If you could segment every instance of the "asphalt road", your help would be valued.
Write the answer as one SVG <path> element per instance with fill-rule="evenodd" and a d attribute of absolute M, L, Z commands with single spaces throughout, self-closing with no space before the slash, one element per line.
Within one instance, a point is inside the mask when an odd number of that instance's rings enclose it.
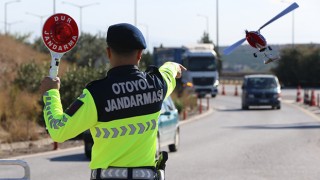
<path fill-rule="evenodd" d="M 291 103 L 282 103 L 282 110 L 272 110 L 265 108 L 260 108 L 244 111 L 240 109 L 241 105 L 239 96 L 226 95 L 228 96 L 219 96 L 211 100 L 210 109 L 210 113 L 182 124 L 181 129 L 181 142 L 179 151 L 175 153 L 169 153 L 169 160 L 167 164 L 166 179 L 171 180 L 213 180 L 288 180 L 317 180 L 320 176 L 320 120 L 316 117 L 302 111 L 295 105 Z M 31 180 L 54 180 L 58 179 L 69 180 L 84 180 L 89 179 L 88 161 L 83 154 L 83 148 L 72 149 L 28 156 L 18 158 L 25 160 L 29 165 L 31 169 Z M 0 167 L 0 179 L 4 177 L 21 177 L 23 173 L 22 168 L 12 167 Z"/>
<path fill-rule="evenodd" d="M 320 158 L 319 154 L 320 150 L 320 121 L 313 116 L 303 113 L 295 105 L 283 103 L 281 110 L 271 110 L 266 108 L 244 111 L 240 109 L 241 105 L 239 97 L 229 96 L 219 96 L 211 102 L 214 109 L 212 114 L 190 123 L 185 124 L 181 129 L 181 144 L 179 152 L 169 154 L 170 159 L 167 166 L 167 177 L 174 180 L 178 179 L 191 180 L 197 179 L 206 180 L 296 180 L 317 180 L 320 176 Z"/>

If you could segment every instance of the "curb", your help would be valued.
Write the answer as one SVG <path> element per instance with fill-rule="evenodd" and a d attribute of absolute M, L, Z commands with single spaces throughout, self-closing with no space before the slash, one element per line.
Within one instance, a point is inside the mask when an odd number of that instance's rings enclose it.
<path fill-rule="evenodd" d="M 8 143 L 0 144 L 0 151 L 12 151 L 16 149 L 21 149 L 28 148 L 32 146 L 40 146 L 47 145 L 53 143 L 53 142 L 51 138 L 44 138 L 46 139 L 42 139 L 35 141 L 28 141 L 20 142 Z"/>
<path fill-rule="evenodd" d="M 212 108 L 208 108 L 210 109 L 200 114 L 195 115 L 190 118 L 188 118 L 179 122 L 179 125 L 182 125 L 193 122 L 194 121 L 198 120 L 212 113 L 213 111 L 213 109 Z"/>

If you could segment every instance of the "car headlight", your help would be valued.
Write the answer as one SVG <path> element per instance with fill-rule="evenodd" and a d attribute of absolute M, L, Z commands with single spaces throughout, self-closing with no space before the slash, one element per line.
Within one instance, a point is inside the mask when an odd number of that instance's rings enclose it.
<path fill-rule="evenodd" d="M 218 87 L 219 83 L 219 80 L 216 80 L 213 85 L 214 87 Z"/>
<path fill-rule="evenodd" d="M 193 87 L 193 83 L 192 82 L 188 82 L 184 84 L 184 87 Z"/>

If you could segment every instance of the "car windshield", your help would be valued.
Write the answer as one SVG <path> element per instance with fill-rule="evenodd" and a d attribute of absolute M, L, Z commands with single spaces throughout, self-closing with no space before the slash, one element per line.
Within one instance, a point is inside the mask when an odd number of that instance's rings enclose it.
<path fill-rule="evenodd" d="M 202 57 L 192 57 L 194 58 L 190 58 L 188 62 L 188 67 L 186 68 L 190 71 L 215 71 L 216 69 L 215 59 L 214 58 Z"/>
<path fill-rule="evenodd" d="M 249 78 L 247 82 L 247 87 L 257 89 L 264 89 L 275 88 L 277 87 L 277 83 L 275 79 L 274 78 L 260 77 L 258 78 Z"/>

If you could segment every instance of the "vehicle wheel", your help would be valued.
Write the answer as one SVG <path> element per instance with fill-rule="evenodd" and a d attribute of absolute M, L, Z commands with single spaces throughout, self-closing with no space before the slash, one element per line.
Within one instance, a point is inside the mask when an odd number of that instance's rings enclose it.
<path fill-rule="evenodd" d="M 180 138 L 179 127 L 176 131 L 175 137 L 175 141 L 174 144 L 170 144 L 168 147 L 170 152 L 176 152 L 177 151 L 179 146 Z"/>
<path fill-rule="evenodd" d="M 275 108 L 279 110 L 281 109 L 281 105 L 280 105 Z"/>
<path fill-rule="evenodd" d="M 255 53 L 252 55 L 255 57 L 257 57 L 257 54 Z"/>
<path fill-rule="evenodd" d="M 93 144 L 89 143 L 85 143 L 84 145 L 85 155 L 88 159 L 91 159 L 91 155 L 92 149 Z"/>
<path fill-rule="evenodd" d="M 250 108 L 246 105 L 242 105 L 242 109 L 244 110 L 248 110 Z"/>
<path fill-rule="evenodd" d="M 216 97 L 216 94 L 211 94 L 211 97 L 214 98 Z"/>
<path fill-rule="evenodd" d="M 206 96 L 204 94 L 200 94 L 199 93 L 198 98 L 204 98 Z"/>

